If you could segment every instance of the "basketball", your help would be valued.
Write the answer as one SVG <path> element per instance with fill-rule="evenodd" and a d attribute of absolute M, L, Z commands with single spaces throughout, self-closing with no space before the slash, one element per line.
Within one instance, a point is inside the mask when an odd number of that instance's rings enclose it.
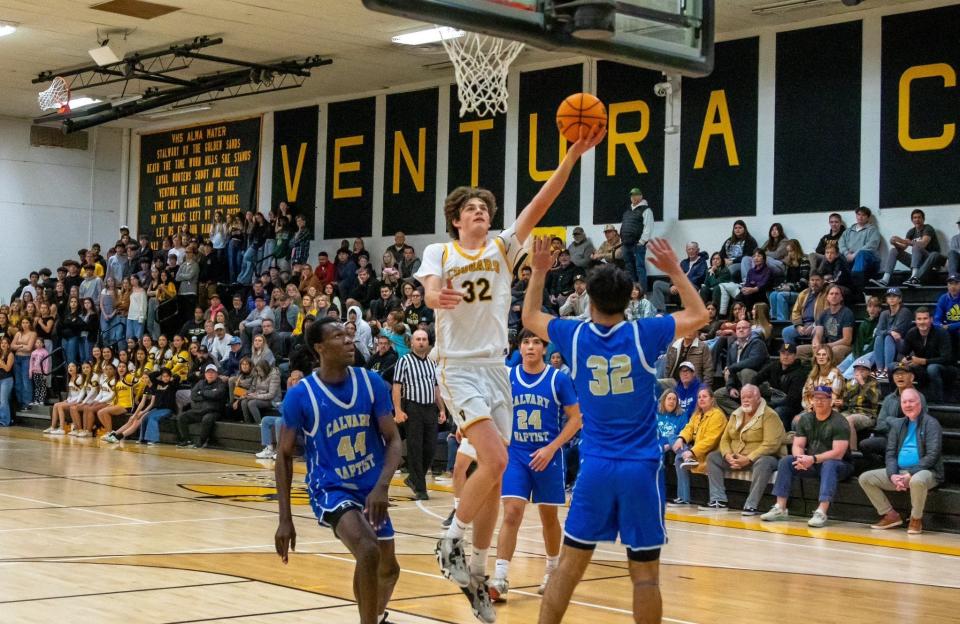
<path fill-rule="evenodd" d="M 587 93 L 578 93 L 569 96 L 563 100 L 558 109 L 556 119 L 558 128 L 561 133 L 569 142 L 574 143 L 579 139 L 581 127 L 587 127 L 588 131 L 597 126 L 605 127 L 607 120 L 607 113 L 604 104 L 594 95 Z"/>

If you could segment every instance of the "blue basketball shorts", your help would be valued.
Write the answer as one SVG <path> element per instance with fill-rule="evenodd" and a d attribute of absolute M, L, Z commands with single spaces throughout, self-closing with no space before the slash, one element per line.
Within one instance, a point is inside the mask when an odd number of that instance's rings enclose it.
<path fill-rule="evenodd" d="M 657 461 L 640 461 L 616 460 L 594 456 L 584 456 L 581 460 L 580 471 L 574 490 L 564 529 L 566 538 L 590 548 L 598 542 L 614 542 L 618 540 L 630 550 L 649 550 L 662 547 L 666 543 L 665 518 L 665 479 L 661 463 Z"/>
<path fill-rule="evenodd" d="M 362 514 L 368 492 L 334 488 L 317 491 L 315 495 L 311 494 L 310 501 L 320 525 L 333 529 L 336 535 L 336 525 L 345 513 L 356 508 Z M 394 538 L 394 529 L 388 514 L 385 521 L 381 527 L 374 529 L 379 540 L 388 540 Z"/>
<path fill-rule="evenodd" d="M 503 476 L 501 494 L 501 498 L 519 498 L 536 504 L 555 505 L 562 505 L 566 502 L 564 485 L 565 473 L 565 465 L 562 451 L 558 451 L 543 471 L 536 472 L 528 465 L 532 458 L 529 454 L 534 449 L 522 449 L 511 445 L 508 452 L 508 464 Z"/>

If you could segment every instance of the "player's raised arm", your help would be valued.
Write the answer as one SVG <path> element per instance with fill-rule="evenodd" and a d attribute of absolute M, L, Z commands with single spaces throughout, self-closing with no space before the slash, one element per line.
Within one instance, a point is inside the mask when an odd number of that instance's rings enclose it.
<path fill-rule="evenodd" d="M 606 127 L 595 126 L 589 130 L 585 127 L 581 127 L 580 134 L 580 139 L 569 148 L 564 159 L 530 202 L 517 217 L 514 228 L 515 234 L 518 240 L 523 243 L 534 227 L 538 224 L 565 186 L 574 166 L 582 155 L 600 143 L 606 135 Z"/>
<path fill-rule="evenodd" d="M 660 238 L 653 238 L 646 244 L 650 263 L 667 275 L 677 289 L 681 302 L 682 309 L 672 314 L 675 324 L 675 337 L 681 337 L 701 328 L 709 322 L 709 316 L 705 306 L 696 289 L 687 277 L 680 265 L 677 257 L 667 240 Z"/>
<path fill-rule="evenodd" d="M 553 263 L 553 259 L 550 248 L 550 240 L 546 237 L 537 237 L 533 240 L 531 253 L 529 259 L 532 270 L 531 277 L 525 293 L 522 314 L 522 320 L 523 326 L 531 331 L 543 340 L 549 343 L 548 326 L 549 322 L 555 317 L 542 311 L 542 301 L 546 275 Z"/>
<path fill-rule="evenodd" d="M 285 565 L 288 561 L 288 550 L 295 550 L 296 540 L 296 532 L 292 519 L 290 497 L 293 457 L 295 450 L 297 430 L 283 426 L 278 437 L 277 452 L 275 463 L 275 475 L 279 509 L 279 525 L 275 537 L 276 551 Z"/>

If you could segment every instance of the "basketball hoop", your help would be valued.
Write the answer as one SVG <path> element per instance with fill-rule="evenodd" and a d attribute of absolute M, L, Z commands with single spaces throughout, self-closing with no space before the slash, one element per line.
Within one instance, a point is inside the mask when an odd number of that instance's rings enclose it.
<path fill-rule="evenodd" d="M 482 117 L 506 112 L 508 96 L 507 82 L 510 65 L 522 51 L 525 44 L 492 36 L 469 32 L 465 32 L 462 36 L 443 37 L 442 43 L 454 67 L 460 104 L 460 117 L 471 111 Z"/>
<path fill-rule="evenodd" d="M 50 87 L 39 93 L 38 100 L 41 110 L 57 110 L 61 114 L 69 112 L 70 89 L 63 78 L 58 76 L 53 79 Z"/>

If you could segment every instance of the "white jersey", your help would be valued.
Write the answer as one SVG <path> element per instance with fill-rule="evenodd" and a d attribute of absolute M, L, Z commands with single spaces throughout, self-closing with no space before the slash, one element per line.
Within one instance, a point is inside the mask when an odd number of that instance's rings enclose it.
<path fill-rule="evenodd" d="M 415 277 L 421 280 L 428 276 L 440 276 L 445 288 L 447 279 L 452 280 L 453 287 L 464 293 L 464 298 L 454 310 L 435 310 L 435 326 L 436 342 L 432 357 L 439 362 L 446 360 L 469 360 L 473 363 L 480 364 L 497 362 L 502 364 L 508 352 L 508 319 L 511 300 L 511 287 L 515 269 L 524 256 L 523 247 L 511 227 L 487 242 L 482 249 L 471 252 L 465 250 L 455 241 L 431 244 L 424 250 L 421 265 Z"/>

